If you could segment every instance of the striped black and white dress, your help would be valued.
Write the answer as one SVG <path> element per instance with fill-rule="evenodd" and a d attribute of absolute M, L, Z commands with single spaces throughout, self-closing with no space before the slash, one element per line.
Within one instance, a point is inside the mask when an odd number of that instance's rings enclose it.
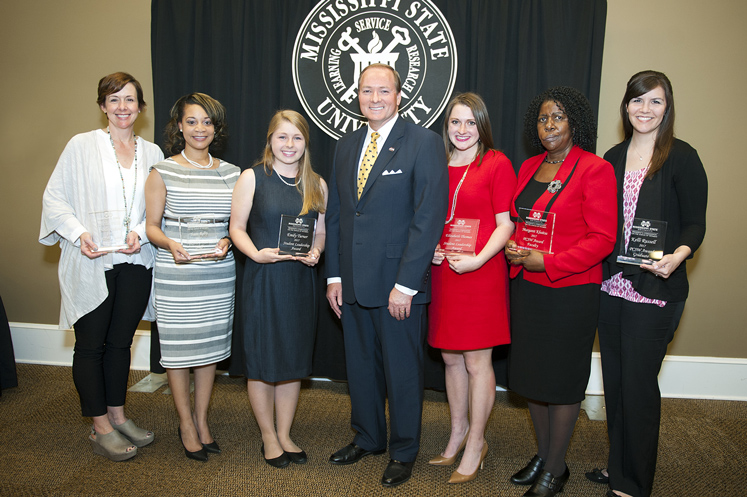
<path fill-rule="evenodd" d="M 184 368 L 216 363 L 230 356 L 234 309 L 235 271 L 234 257 L 230 250 L 224 259 L 209 259 L 176 264 L 170 250 L 159 248 L 156 259 L 154 274 L 154 298 L 161 350 L 161 365 L 166 368 Z M 232 192 L 240 173 L 239 167 L 222 161 L 217 169 L 202 170 L 185 168 L 169 158 L 153 166 L 161 175 L 167 190 L 162 228 L 166 236 L 181 243 L 190 255 L 211 250 L 220 238 L 227 236 Z"/>

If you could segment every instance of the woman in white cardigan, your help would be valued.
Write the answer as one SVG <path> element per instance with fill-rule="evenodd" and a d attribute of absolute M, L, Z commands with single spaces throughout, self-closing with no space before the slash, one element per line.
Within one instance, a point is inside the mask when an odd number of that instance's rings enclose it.
<path fill-rule="evenodd" d="M 74 328 L 76 340 L 73 359 L 73 378 L 80 397 L 82 415 L 94 419 L 89 440 L 95 452 L 116 462 L 135 457 L 138 448 L 153 442 L 154 434 L 138 427 L 125 416 L 124 410 L 132 340 L 140 318 L 153 319 L 149 303 L 154 252 L 145 234 L 144 183 L 150 167 L 164 158 L 158 146 L 134 135 L 133 126 L 145 104 L 141 85 L 130 74 L 119 72 L 106 76 L 99 81 L 97 102 L 107 117 L 108 127 L 76 135 L 68 142 L 45 189 L 39 242 L 46 245 L 60 244 L 59 276 L 61 295 L 60 328 Z"/>

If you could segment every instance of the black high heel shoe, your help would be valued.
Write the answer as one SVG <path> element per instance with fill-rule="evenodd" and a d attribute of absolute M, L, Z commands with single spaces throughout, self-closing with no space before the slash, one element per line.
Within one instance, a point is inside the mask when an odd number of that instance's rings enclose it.
<path fill-rule="evenodd" d="M 178 429 L 178 435 L 184 449 L 185 455 L 187 458 L 199 461 L 204 462 L 208 461 L 208 456 L 207 451 L 203 444 L 203 448 L 197 451 L 192 452 L 187 449 L 184 445 L 181 433 L 180 426 Z"/>
<path fill-rule="evenodd" d="M 262 444 L 261 449 L 261 453 L 264 459 L 267 464 L 276 468 L 285 468 L 290 464 L 291 460 L 287 453 L 285 451 L 279 456 L 275 458 L 269 459 L 263 456 L 265 453 L 264 448 L 264 444 Z"/>
<path fill-rule="evenodd" d="M 209 453 L 218 454 L 222 452 L 219 446 L 216 441 L 206 444 L 203 443 L 202 446 L 205 451 Z"/>

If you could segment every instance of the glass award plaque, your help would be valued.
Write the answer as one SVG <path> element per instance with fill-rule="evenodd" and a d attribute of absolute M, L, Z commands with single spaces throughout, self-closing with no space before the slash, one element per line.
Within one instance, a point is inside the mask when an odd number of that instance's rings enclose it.
<path fill-rule="evenodd" d="M 516 225 L 515 240 L 517 244 L 518 248 L 526 250 L 536 250 L 543 253 L 553 254 L 553 239 L 555 219 L 555 213 L 525 208 L 518 208 L 519 219 Z"/>
<path fill-rule="evenodd" d="M 190 256 L 201 256 L 210 257 L 221 253 L 221 251 L 217 246 L 219 239 L 218 234 L 224 232 L 219 228 L 225 228 L 226 221 L 217 218 L 213 215 L 202 215 L 191 217 L 181 217 L 178 219 L 179 223 L 179 232 L 180 242 L 188 252 Z"/>
<path fill-rule="evenodd" d="M 280 229 L 278 242 L 279 254 L 305 256 L 309 255 L 313 246 L 317 219 L 285 215 L 281 215 Z"/>
<path fill-rule="evenodd" d="M 93 240 L 97 247 L 96 252 L 115 252 L 123 249 L 127 249 L 124 218 L 125 210 L 111 210 L 109 211 L 100 211 L 91 213 L 95 219 L 97 228 L 96 233 L 92 233 Z"/>
<path fill-rule="evenodd" d="M 664 245 L 667 222 L 663 221 L 635 218 L 632 226 L 628 246 L 624 254 L 618 255 L 617 262 L 622 263 L 639 265 L 642 264 L 652 264 L 653 262 L 662 258 L 664 254 Z"/>
<path fill-rule="evenodd" d="M 458 218 L 446 226 L 444 235 L 441 239 L 445 239 L 438 251 L 447 255 L 464 254 L 475 255 L 476 243 L 480 221 L 477 219 L 470 219 Z"/>

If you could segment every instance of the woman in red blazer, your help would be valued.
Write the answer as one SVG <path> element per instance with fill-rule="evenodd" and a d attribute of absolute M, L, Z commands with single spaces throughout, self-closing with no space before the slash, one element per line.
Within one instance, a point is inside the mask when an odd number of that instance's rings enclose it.
<path fill-rule="evenodd" d="M 612 165 L 592 153 L 596 138 L 596 121 L 589 102 L 579 91 L 569 87 L 556 87 L 545 91 L 532 101 L 525 116 L 525 131 L 532 144 L 546 152 L 526 160 L 519 171 L 518 184 L 511 208 L 511 214 L 516 223 L 516 232 L 505 248 L 510 263 L 512 340 L 509 375 L 509 387 L 527 399 L 538 443 L 538 451 L 529 464 L 511 477 L 513 484 L 532 485 L 524 497 L 554 496 L 561 491 L 570 474 L 565 462 L 565 456 L 589 378 L 592 347 L 597 323 L 603 259 L 613 250 L 617 225 L 617 188 Z"/>

